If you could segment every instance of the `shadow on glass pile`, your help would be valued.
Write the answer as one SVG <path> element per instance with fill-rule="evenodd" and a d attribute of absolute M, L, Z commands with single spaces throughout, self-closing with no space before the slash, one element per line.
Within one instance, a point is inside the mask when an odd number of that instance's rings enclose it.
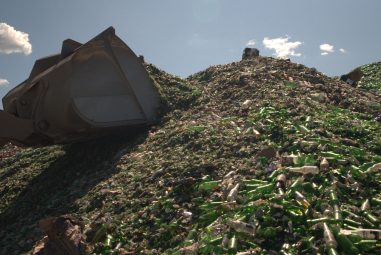
<path fill-rule="evenodd" d="M 148 128 L 141 129 L 129 130 L 128 135 L 125 134 L 105 137 L 95 140 L 66 145 L 64 147 L 65 153 L 53 162 L 45 167 L 39 175 L 35 176 L 0 216 L 0 225 L 5 236 L 1 236 L 0 247 L 17 247 L 25 251 L 30 250 L 34 244 L 33 242 L 29 243 L 23 242 L 22 248 L 18 246 L 20 230 L 23 230 L 21 234 L 27 239 L 33 235 L 32 231 L 36 229 L 39 220 L 51 216 L 57 216 L 74 212 L 78 210 L 73 202 L 85 195 L 94 187 L 99 183 L 115 174 L 117 170 L 115 163 L 125 154 L 132 150 L 145 141 L 148 135 Z"/>

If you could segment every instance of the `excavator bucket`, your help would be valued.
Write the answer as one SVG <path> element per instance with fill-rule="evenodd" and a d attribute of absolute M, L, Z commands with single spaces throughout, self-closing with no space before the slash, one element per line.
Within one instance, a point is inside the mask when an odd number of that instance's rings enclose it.
<path fill-rule="evenodd" d="M 28 79 L 10 91 L 3 99 L 4 112 L 0 110 L 0 145 L 8 142 L 12 142 L 18 145 L 41 145 L 69 143 L 107 134 L 126 129 L 149 125 L 155 123 L 158 117 L 159 95 L 141 61 L 127 45 L 115 35 L 115 29 L 111 27 L 86 43 L 82 44 L 70 39 L 63 41 L 61 53 L 37 60 Z"/>

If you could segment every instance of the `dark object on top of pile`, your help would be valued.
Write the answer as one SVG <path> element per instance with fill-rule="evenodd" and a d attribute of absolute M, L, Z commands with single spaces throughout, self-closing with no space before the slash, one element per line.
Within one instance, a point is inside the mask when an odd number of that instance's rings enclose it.
<path fill-rule="evenodd" d="M 340 78 L 340 79 L 348 84 L 353 86 L 356 87 L 359 81 L 360 81 L 364 74 L 361 70 L 360 68 L 356 68 L 347 74 L 342 75 Z"/>

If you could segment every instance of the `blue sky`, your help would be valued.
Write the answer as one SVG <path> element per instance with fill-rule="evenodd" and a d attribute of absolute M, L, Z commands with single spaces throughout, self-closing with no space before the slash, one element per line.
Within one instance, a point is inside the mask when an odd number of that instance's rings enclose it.
<path fill-rule="evenodd" d="M 290 57 L 292 61 L 313 67 L 331 76 L 341 74 L 363 64 L 381 60 L 381 35 L 379 27 L 381 23 L 381 0 L 364 0 L 360 1 L 348 0 L 335 1 L 276 0 L 257 1 L 251 0 L 162 0 L 158 1 L 138 0 L 67 0 L 63 1 L 43 0 L 24 1 L 18 0 L 1 0 L 0 7 L 0 85 L 0 98 L 9 90 L 28 77 L 35 60 L 41 57 L 59 52 L 63 39 L 71 38 L 80 42 L 85 42 L 110 26 L 114 26 L 117 34 L 138 54 L 144 55 L 147 62 L 151 62 L 167 72 L 184 77 L 213 65 L 227 63 L 239 60 L 243 49 L 249 42 L 255 42 L 254 46 L 265 56 Z"/>

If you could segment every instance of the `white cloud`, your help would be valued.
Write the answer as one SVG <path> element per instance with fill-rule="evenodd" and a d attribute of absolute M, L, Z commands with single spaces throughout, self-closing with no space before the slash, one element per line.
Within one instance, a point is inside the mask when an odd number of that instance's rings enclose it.
<path fill-rule="evenodd" d="M 321 44 L 320 47 L 321 52 L 322 50 L 321 55 L 325 56 L 323 55 L 328 55 L 330 53 L 334 52 L 334 46 L 327 43 L 323 44 Z"/>
<path fill-rule="evenodd" d="M 326 43 L 327 44 L 321 44 L 320 46 L 320 50 L 328 52 L 333 52 L 334 50 L 334 46 Z"/>
<path fill-rule="evenodd" d="M 23 53 L 26 55 L 28 55 L 32 53 L 32 46 L 29 41 L 29 36 L 27 33 L 15 30 L 15 28 L 5 23 L 0 23 L 0 53 L 10 54 L 13 53 Z"/>
<path fill-rule="evenodd" d="M 246 45 L 246 46 L 251 47 L 255 46 L 256 43 L 255 40 L 251 39 L 253 40 L 249 40 L 247 44 Z"/>
<path fill-rule="evenodd" d="M 346 53 L 346 50 L 342 48 L 341 48 L 338 50 L 342 53 Z"/>
<path fill-rule="evenodd" d="M 7 86 L 9 84 L 8 80 L 0 78 L 0 87 L 3 86 Z"/>
<path fill-rule="evenodd" d="M 265 37 L 263 40 L 263 45 L 268 49 L 276 50 L 274 55 L 280 58 L 287 58 L 291 56 L 297 56 L 297 57 L 301 56 L 301 53 L 296 53 L 295 50 L 303 43 L 299 41 L 291 42 L 289 42 L 290 37 L 286 36 L 287 37 L 281 37 L 272 39 Z"/>

